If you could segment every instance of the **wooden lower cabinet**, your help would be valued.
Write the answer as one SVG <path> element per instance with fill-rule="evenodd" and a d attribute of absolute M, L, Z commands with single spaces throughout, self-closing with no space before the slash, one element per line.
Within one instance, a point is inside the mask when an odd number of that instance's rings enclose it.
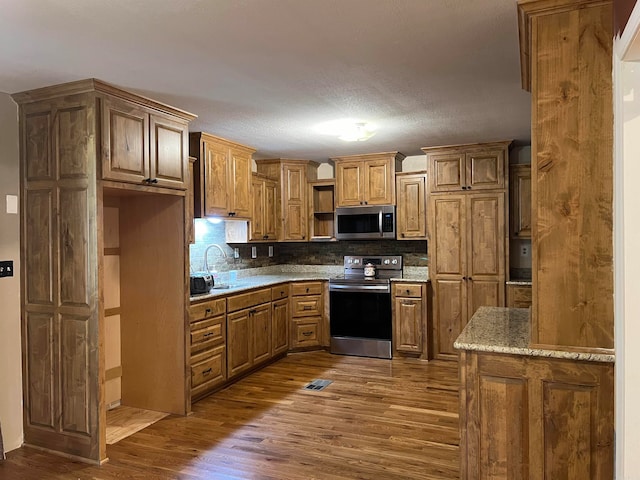
<path fill-rule="evenodd" d="M 249 310 L 250 324 L 250 334 L 252 342 L 251 356 L 253 365 L 266 361 L 272 357 L 272 325 L 271 304 L 263 304 Z"/>
<path fill-rule="evenodd" d="M 324 293 L 323 282 L 319 281 L 312 281 L 308 282 L 297 282 L 292 284 L 291 291 L 291 328 L 290 349 L 303 349 L 322 346 L 322 329 L 324 310 Z"/>
<path fill-rule="evenodd" d="M 272 343 L 271 347 L 273 356 L 283 354 L 287 352 L 289 348 L 289 284 L 276 287 L 272 287 L 272 322 L 271 333 Z"/>
<path fill-rule="evenodd" d="M 460 425 L 461 479 L 501 478 L 534 479 L 601 480 L 613 478 L 614 432 L 614 367 L 613 363 L 583 362 L 561 359 L 496 354 L 481 352 L 464 351 L 460 353 Z"/>
<path fill-rule="evenodd" d="M 397 282 L 392 285 L 393 344 L 393 356 L 408 354 L 428 359 L 429 349 L 428 342 L 427 289 L 428 283 L 414 283 Z"/>
<path fill-rule="evenodd" d="M 532 286 L 520 285 L 507 285 L 507 307 L 516 308 L 528 308 L 532 306 Z"/>
<path fill-rule="evenodd" d="M 216 299 L 190 305 L 190 340 L 191 394 L 191 400 L 200 398 L 221 385 L 227 380 L 227 367 L 226 344 L 227 333 L 226 310 L 226 299 Z"/>

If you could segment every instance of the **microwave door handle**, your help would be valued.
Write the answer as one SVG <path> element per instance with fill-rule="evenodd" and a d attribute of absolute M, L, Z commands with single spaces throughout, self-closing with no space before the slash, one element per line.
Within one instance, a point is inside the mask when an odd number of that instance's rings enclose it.
<path fill-rule="evenodd" d="M 384 234 L 383 229 L 383 213 L 381 208 L 378 215 L 378 221 L 379 225 L 378 225 L 380 237 L 383 237 Z"/>

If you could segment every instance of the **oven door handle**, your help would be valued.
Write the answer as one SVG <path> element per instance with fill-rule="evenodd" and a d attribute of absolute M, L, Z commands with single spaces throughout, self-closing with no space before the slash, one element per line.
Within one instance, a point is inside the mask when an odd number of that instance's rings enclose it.
<path fill-rule="evenodd" d="M 346 285 L 334 284 L 329 286 L 329 291 L 341 291 L 364 292 L 380 292 L 389 293 L 390 289 L 388 285 Z"/>

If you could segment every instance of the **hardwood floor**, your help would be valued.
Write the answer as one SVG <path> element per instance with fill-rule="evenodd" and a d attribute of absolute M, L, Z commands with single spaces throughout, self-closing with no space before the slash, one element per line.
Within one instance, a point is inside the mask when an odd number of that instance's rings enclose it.
<path fill-rule="evenodd" d="M 459 471 L 458 394 L 457 362 L 440 361 L 424 362 L 403 359 L 387 360 L 331 355 L 323 351 L 292 354 L 231 386 L 195 404 L 190 417 L 169 416 L 108 448 L 109 462 L 100 467 L 87 465 L 28 448 L 22 448 L 9 453 L 6 462 L 0 462 L 0 479 L 79 479 L 283 479 L 456 479 Z M 322 391 L 306 391 L 303 386 L 315 379 L 333 380 L 332 384 Z"/>

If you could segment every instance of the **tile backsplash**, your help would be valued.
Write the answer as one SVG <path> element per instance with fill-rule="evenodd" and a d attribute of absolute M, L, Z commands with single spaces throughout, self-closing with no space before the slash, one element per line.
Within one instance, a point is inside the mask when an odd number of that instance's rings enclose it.
<path fill-rule="evenodd" d="M 202 219 L 196 219 L 196 243 L 190 246 L 191 271 L 204 271 L 204 252 L 210 244 L 219 245 L 224 252 L 225 256 L 215 247 L 208 249 L 208 264 L 212 270 L 223 272 L 231 270 L 264 267 L 281 264 L 328 265 L 343 265 L 343 256 L 364 254 L 377 255 L 402 255 L 405 266 L 427 266 L 427 242 L 423 240 L 401 241 L 391 240 L 369 241 L 311 242 L 297 242 L 238 244 L 225 244 L 225 235 L 224 222 L 215 223 Z M 256 248 L 257 258 L 251 258 L 252 247 Z M 240 258 L 234 258 L 234 248 L 238 248 Z M 268 257 L 269 246 L 273 246 L 273 257 Z"/>

